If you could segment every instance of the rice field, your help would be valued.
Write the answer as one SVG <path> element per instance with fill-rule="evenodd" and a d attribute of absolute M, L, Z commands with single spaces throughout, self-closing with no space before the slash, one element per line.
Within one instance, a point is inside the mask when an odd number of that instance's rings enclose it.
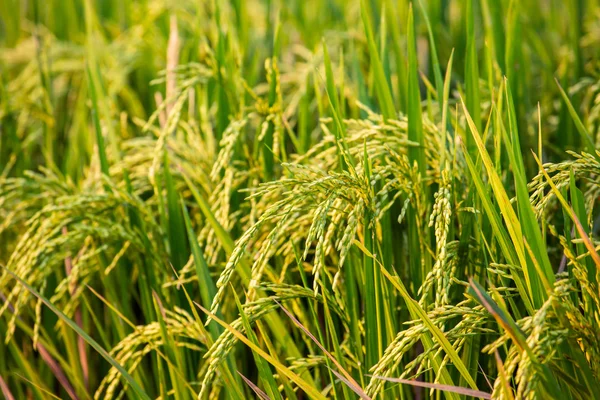
<path fill-rule="evenodd" d="M 177 399 L 417 399 L 600 399 L 600 0 L 153 0 L 0 0 L 0 393 L 7 399 Z"/>

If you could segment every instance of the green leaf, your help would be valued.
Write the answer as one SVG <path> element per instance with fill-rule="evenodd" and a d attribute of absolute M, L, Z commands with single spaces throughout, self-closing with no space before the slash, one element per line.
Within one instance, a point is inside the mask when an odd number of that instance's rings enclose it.
<path fill-rule="evenodd" d="M 510 336 L 516 344 L 520 347 L 521 351 L 525 351 L 531 361 L 542 373 L 542 378 L 545 382 L 544 391 L 551 394 L 557 398 L 564 398 L 561 390 L 557 383 L 556 379 L 551 372 L 548 365 L 539 363 L 536 356 L 527 343 L 527 338 L 525 334 L 511 317 L 506 310 L 498 305 L 485 291 L 481 285 L 472 279 L 470 279 L 469 293 L 483 305 Z"/>
<path fill-rule="evenodd" d="M 92 102 L 92 115 L 96 136 L 96 143 L 97 145 L 100 163 L 102 173 L 109 177 L 109 167 L 103 135 L 99 117 L 98 98 L 96 91 L 96 87 L 91 73 L 90 66 L 86 66 L 87 80 Z"/>
<path fill-rule="evenodd" d="M 212 319 L 218 323 L 231 333 L 238 339 L 276 368 L 281 374 L 283 374 L 295 383 L 313 399 L 324 400 L 326 399 L 315 387 L 307 382 L 288 368 L 272 357 L 267 353 L 230 325 L 223 321 L 199 304 L 195 303 L 197 307 L 198 307 Z"/>
<path fill-rule="evenodd" d="M 523 239 L 524 235 L 521 223 L 514 210 L 507 193 L 486 149 L 481 137 L 463 101 L 462 103 L 463 109 L 471 134 L 475 141 L 476 146 L 488 176 L 489 182 L 495 195 L 495 198 L 505 222 L 506 226 L 520 264 L 525 274 L 525 279 L 528 292 L 534 307 L 539 308 L 547 296 L 547 294 L 538 282 L 537 272 L 531 262 L 527 261 Z M 528 224 L 527 229 L 530 231 L 534 229 L 533 224 L 538 224 L 533 216 L 533 220 L 523 221 Z M 527 206 L 522 206 L 524 212 L 532 206 L 527 201 Z M 554 279 L 553 275 L 547 279 L 552 283 Z M 515 168 L 518 174 L 519 168 Z M 507 150 L 510 153 L 512 149 Z"/>
<path fill-rule="evenodd" d="M 421 110 L 421 99 L 419 86 L 418 66 L 415 31 L 412 5 L 409 9 L 407 38 L 408 46 L 408 76 L 407 80 L 408 84 L 407 90 L 408 108 L 408 139 L 419 144 L 415 147 L 411 146 L 408 150 L 408 154 L 411 167 L 416 162 L 423 178 L 426 172 L 427 166 L 425 160 L 425 138 L 423 130 L 423 126 Z"/>
<path fill-rule="evenodd" d="M 429 18 L 427 11 L 424 5 L 423 0 L 419 0 L 419 5 L 421 9 L 427 28 L 430 46 L 431 48 L 430 52 L 432 61 L 432 64 L 435 82 L 438 102 L 441 109 L 444 108 L 444 82 L 442 76 L 438 55 L 432 27 Z M 451 70 L 452 53 L 448 64 L 450 66 L 449 70 Z"/>
<path fill-rule="evenodd" d="M 596 159 L 600 160 L 600 155 L 598 155 L 596 151 L 596 147 L 594 141 L 592 137 L 581 120 L 577 112 L 573 106 L 567 94 L 562 87 L 557 79 L 555 79 L 557 85 L 559 89 L 561 95 L 575 124 L 577 130 L 580 134 L 586 146 L 588 152 L 596 157 Z"/>
<path fill-rule="evenodd" d="M 367 40 L 369 55 L 371 62 L 371 66 L 374 76 L 374 83 L 377 95 L 384 119 L 393 119 L 396 117 L 396 113 L 391 92 L 380 57 L 378 53 L 377 45 L 375 40 L 370 15 L 370 8 L 366 0 L 361 0 L 361 15 Z"/>
<path fill-rule="evenodd" d="M 255 360 L 259 376 L 265 386 L 269 396 L 272 399 L 282 399 L 282 398 L 277 385 L 273 377 L 273 374 L 268 364 L 257 352 L 253 351 L 254 360 Z M 235 292 L 233 292 L 238 311 L 243 324 L 246 335 L 251 342 L 257 347 L 260 345 L 246 314 L 240 302 L 239 298 Z"/>
<path fill-rule="evenodd" d="M 166 191 L 166 201 L 168 221 L 168 232 L 171 261 L 176 270 L 181 270 L 187 261 L 189 255 L 189 251 L 187 247 L 185 238 L 186 234 L 181 214 L 181 210 L 178 203 L 178 196 L 170 170 L 168 154 L 165 149 L 163 158 L 164 184 Z"/>
<path fill-rule="evenodd" d="M 473 378 L 469 373 L 461 358 L 443 333 L 433 322 L 429 317 L 424 309 L 410 295 L 400 278 L 391 274 L 385 267 L 378 262 L 372 253 L 358 242 L 354 242 L 368 258 L 369 257 L 378 263 L 378 268 L 382 273 L 392 284 L 398 291 L 404 300 L 413 319 L 422 321 L 427 328 L 429 332 L 422 335 L 421 339 L 426 350 L 433 347 L 433 337 L 445 352 L 451 361 L 471 388 L 477 390 L 477 386 Z M 440 379 L 443 384 L 453 385 L 452 379 L 445 367 L 440 370 Z M 435 370 L 438 370 L 442 364 L 439 355 L 431 355 Z M 449 393 L 450 398 L 458 398 L 457 394 Z"/>
<path fill-rule="evenodd" d="M 479 74 L 478 57 L 476 45 L 476 39 L 474 25 L 473 4 L 473 0 L 466 0 L 467 46 L 467 50 L 465 68 L 465 78 L 466 100 L 467 107 L 477 129 L 481 131 L 482 127 L 481 116 L 481 105 L 479 90 Z M 467 147 L 470 155 L 473 156 L 475 149 L 472 137 L 467 137 Z"/>
<path fill-rule="evenodd" d="M 122 366 L 113 358 L 90 336 L 73 321 L 64 314 L 47 299 L 13 272 L 2 266 L 0 266 L 4 270 L 28 290 L 32 294 L 41 301 L 55 314 L 81 337 L 118 371 L 122 377 L 132 388 L 139 397 L 144 400 L 150 400 L 150 398 L 142 388 L 127 371 L 123 366 Z"/>

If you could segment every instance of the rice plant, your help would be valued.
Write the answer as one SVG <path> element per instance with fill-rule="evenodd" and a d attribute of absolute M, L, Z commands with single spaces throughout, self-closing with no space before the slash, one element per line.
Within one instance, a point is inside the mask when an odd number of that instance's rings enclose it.
<path fill-rule="evenodd" d="M 0 391 L 6 399 L 440 399 L 600 399 L 600 214 L 600 111 L 598 55 L 600 4 L 594 0 L 351 0 L 185 0 L 177 2 L 158 0 L 5 0 L 0 3 L 0 381 Z"/>

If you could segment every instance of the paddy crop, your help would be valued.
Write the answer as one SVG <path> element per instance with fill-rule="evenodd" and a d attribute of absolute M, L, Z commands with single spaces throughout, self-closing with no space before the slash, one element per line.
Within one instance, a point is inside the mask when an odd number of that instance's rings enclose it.
<path fill-rule="evenodd" d="M 595 0 L 349 0 L 185 0 L 177 2 L 158 0 L 2 0 L 0 6 L 0 392 L 8 399 L 170 399 L 467 399 L 587 399 L 600 397 L 599 183 L 600 73 L 600 4 Z"/>

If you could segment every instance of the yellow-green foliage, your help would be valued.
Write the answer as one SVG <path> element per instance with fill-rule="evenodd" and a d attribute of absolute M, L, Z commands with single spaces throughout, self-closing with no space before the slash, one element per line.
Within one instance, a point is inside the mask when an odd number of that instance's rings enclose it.
<path fill-rule="evenodd" d="M 349 398 L 376 399 L 399 398 L 587 399 L 600 397 L 600 274 L 598 201 L 600 194 L 598 47 L 598 1 L 517 0 L 227 0 L 2 0 L 0 6 L 0 392 L 8 399 L 142 399 Z"/>

